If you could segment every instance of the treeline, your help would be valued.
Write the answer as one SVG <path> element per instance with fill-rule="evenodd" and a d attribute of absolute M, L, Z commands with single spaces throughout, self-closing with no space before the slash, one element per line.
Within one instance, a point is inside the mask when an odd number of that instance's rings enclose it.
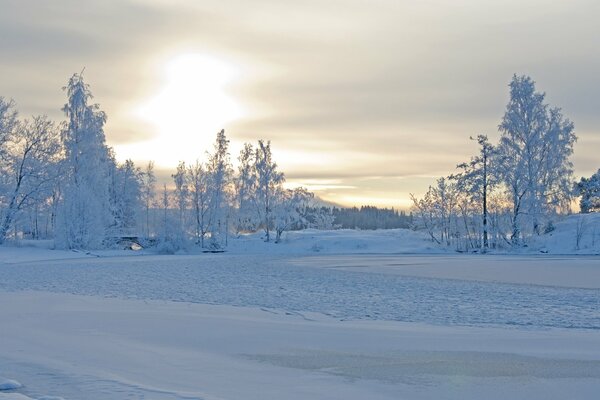
<path fill-rule="evenodd" d="M 545 101 L 545 94 L 536 91 L 535 84 L 531 77 L 515 75 L 510 84 L 510 99 L 499 127 L 500 139 L 498 143 L 492 143 L 485 134 L 474 138 L 479 147 L 478 153 L 469 160 L 457 166 L 458 172 L 438 179 L 421 198 L 412 196 L 415 225 L 427 231 L 433 241 L 450 246 L 462 251 L 485 250 L 492 248 L 526 246 L 531 237 L 554 230 L 553 222 L 558 214 L 570 211 L 574 196 L 582 195 L 581 211 L 591 211 L 599 209 L 597 175 L 589 179 L 583 179 L 577 186 L 574 181 L 571 158 L 576 137 L 573 123 L 563 116 L 561 109 L 548 105 Z"/>
<path fill-rule="evenodd" d="M 181 162 L 172 176 L 174 190 L 165 184 L 158 191 L 153 162 L 141 169 L 130 160 L 118 164 L 112 149 L 106 145 L 104 131 L 106 115 L 93 101 L 92 93 L 80 74 L 74 74 L 65 88 L 68 100 L 63 109 L 67 120 L 57 125 L 44 115 L 21 120 L 13 102 L 0 97 L 0 244 L 8 238 L 29 237 L 35 239 L 53 239 L 58 248 L 88 249 L 108 247 L 125 238 L 132 238 L 156 245 L 165 251 L 174 251 L 189 244 L 217 250 L 227 246 L 229 236 L 248 232 L 263 231 L 265 240 L 279 240 L 286 230 L 310 227 L 332 228 L 334 218 L 330 209 L 315 207 L 312 201 L 314 196 L 304 188 L 284 189 L 285 177 L 272 158 L 270 143 L 259 139 L 256 145 L 245 144 L 238 158 L 238 166 L 234 169 L 229 152 L 229 144 L 224 131 L 218 132 L 213 150 L 207 154 L 206 160 L 198 160 L 190 165 Z"/>
<path fill-rule="evenodd" d="M 118 164 L 112 149 L 106 145 L 104 131 L 106 115 L 93 100 L 92 93 L 80 74 L 74 74 L 66 86 L 65 122 L 56 123 L 43 116 L 20 118 L 13 102 L 0 97 L 0 244 L 10 238 L 53 239 L 58 248 L 98 248 L 110 246 L 124 238 L 133 237 L 168 252 L 190 245 L 216 250 L 226 247 L 230 237 L 261 230 L 266 241 L 279 241 L 286 230 L 310 228 L 386 229 L 411 227 L 425 230 L 433 241 L 464 251 L 526 246 L 532 237 L 553 230 L 556 216 L 569 211 L 575 196 L 580 196 L 581 212 L 600 211 L 600 171 L 575 183 L 571 158 L 576 137 L 573 124 L 558 108 L 549 106 L 529 76 L 514 76 L 510 84 L 510 99 L 499 127 L 500 139 L 494 144 L 484 134 L 475 138 L 479 148 L 477 154 L 457 166 L 457 172 L 438 179 L 421 198 L 412 195 L 413 209 L 409 215 L 393 209 L 320 207 L 313 201 L 314 195 L 303 188 L 284 188 L 285 178 L 272 157 L 270 141 L 258 140 L 256 144 L 245 143 L 233 166 L 224 130 L 217 134 L 212 150 L 192 164 L 180 163 L 172 175 L 172 183 L 158 188 L 152 162 L 140 169 L 130 160 Z"/>
<path fill-rule="evenodd" d="M 399 211 L 392 208 L 379 208 L 372 206 L 361 206 L 363 207 L 342 208 L 334 207 L 332 211 L 334 218 L 334 222 L 335 226 L 344 229 L 361 229 L 366 230 L 387 229 L 410 228 L 412 224 L 412 214 L 407 215 L 404 211 Z"/>

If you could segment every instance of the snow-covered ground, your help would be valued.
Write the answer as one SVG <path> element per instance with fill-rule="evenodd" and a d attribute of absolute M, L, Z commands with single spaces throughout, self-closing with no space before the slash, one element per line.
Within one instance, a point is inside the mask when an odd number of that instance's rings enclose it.
<path fill-rule="evenodd" d="M 160 256 L 146 250 L 137 252 L 116 250 L 84 252 L 50 250 L 52 242 L 22 242 L 20 247 L 0 246 L 0 400 L 145 399 L 523 399 L 593 399 L 600 389 L 600 260 L 599 215 L 571 216 L 558 223 L 554 232 L 537 238 L 518 254 L 461 255 L 432 244 L 424 234 L 407 230 L 371 231 L 305 231 L 288 233 L 282 243 L 263 243 L 258 234 L 232 239 L 227 253 Z M 576 230 L 583 231 L 577 250 Z"/>
<path fill-rule="evenodd" d="M 283 240 L 279 243 L 265 243 L 262 238 L 263 232 L 229 238 L 227 250 L 228 254 L 259 255 L 285 255 L 360 254 L 446 254 L 455 252 L 453 248 L 441 246 L 431 241 L 425 232 L 406 229 L 376 230 L 335 230 L 327 231 L 308 229 L 307 230 L 287 232 L 283 234 Z M 490 249 L 491 254 L 543 254 L 566 255 L 600 255 L 600 212 L 590 214 L 577 214 L 563 217 L 555 223 L 555 229 L 551 232 L 529 239 L 526 247 L 515 249 Z M 38 241 L 24 240 L 12 245 L 0 246 L 0 263 L 5 262 L 15 263 L 20 262 L 99 257 L 128 256 L 137 256 L 157 253 L 152 249 L 140 251 L 117 250 L 72 251 L 53 250 L 53 241 Z M 203 252 L 198 247 L 190 244 L 186 249 L 180 250 L 177 254 L 199 254 Z"/>
<path fill-rule="evenodd" d="M 600 389 L 600 256 L 413 254 L 350 254 L 352 250 L 334 252 L 294 251 L 289 255 L 263 252 L 161 256 L 135 252 L 103 252 L 91 254 L 7 247 L 0 249 L 0 376 L 24 384 L 10 393 L 38 399 L 48 396 L 76 399 L 425 399 L 437 398 L 462 399 L 592 399 Z M 349 249 L 356 236 L 324 232 L 331 239 L 329 248 Z M 289 246 L 304 247 L 290 238 Z M 0 391 L 0 400 L 8 399 L 6 392 Z"/>
<path fill-rule="evenodd" d="M 238 253 L 303 254 L 415 254 L 435 254 L 453 252 L 453 248 L 444 247 L 433 243 L 425 232 L 405 229 L 367 231 L 347 230 L 322 231 L 308 230 L 286 233 L 283 242 L 278 244 L 268 244 L 258 240 L 260 235 L 251 235 L 230 241 L 229 251 Z M 528 239 L 527 246 L 519 249 L 490 250 L 496 254 L 553 254 L 557 255 L 580 254 L 600 254 L 600 212 L 590 214 L 576 214 L 559 218 L 555 223 L 555 229 L 548 233 Z"/>
<path fill-rule="evenodd" d="M 535 251 L 546 252 L 550 254 L 600 254 L 600 213 L 591 213 L 589 214 L 576 214 L 565 217 L 558 221 L 555 225 L 555 230 L 546 234 L 534 237 L 529 246 L 530 251 Z M 576 239 L 579 235 L 579 241 Z"/>
<path fill-rule="evenodd" d="M 448 252 L 448 250 L 441 247 L 430 241 L 425 233 L 406 229 L 376 230 L 340 230 L 324 231 L 308 229 L 307 230 L 286 232 L 281 243 L 265 243 L 260 239 L 261 233 L 235 238 L 230 241 L 229 252 L 248 254 L 263 254 L 263 253 L 288 255 L 293 254 L 347 254 L 370 253 L 422 253 L 431 254 Z"/>
<path fill-rule="evenodd" d="M 59 395 L 67 399 L 308 399 L 426 399 L 437 398 L 460 399 L 564 399 L 593 398 L 600 385 L 600 340 L 596 331 L 559 329 L 549 330 L 436 326 L 388 321 L 343 321 L 313 313 L 288 313 L 278 310 L 157 301 L 109 299 L 62 294 L 35 292 L 0 293 L 0 303 L 12 305 L 2 313 L 0 370 L 26 385 L 20 392 L 34 398 L 43 395 Z"/>

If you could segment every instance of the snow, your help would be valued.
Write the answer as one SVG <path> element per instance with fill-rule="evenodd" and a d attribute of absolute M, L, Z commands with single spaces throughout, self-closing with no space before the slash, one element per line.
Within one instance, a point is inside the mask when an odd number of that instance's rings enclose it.
<path fill-rule="evenodd" d="M 34 400 L 34 399 L 18 393 L 0 393 L 0 400 Z"/>
<path fill-rule="evenodd" d="M 600 256 L 559 255 L 501 255 L 497 254 L 477 255 L 444 254 L 438 255 L 404 255 L 400 257 L 396 255 L 358 254 L 356 255 L 335 255 L 307 257 L 299 257 L 291 262 L 296 265 L 348 271 L 397 275 L 412 277 L 447 279 L 466 281 L 511 283 L 511 284 L 594 289 L 600 288 Z"/>
<path fill-rule="evenodd" d="M 272 244 L 260 243 L 255 235 L 231 241 L 231 247 L 230 251 L 252 253 L 307 254 L 359 254 L 363 253 L 374 254 L 439 254 L 453 252 L 452 248 L 443 247 L 430 241 L 426 232 L 404 229 L 366 231 L 352 230 L 338 230 L 328 231 L 312 230 L 294 231 L 286 233 L 285 240 L 279 244 Z M 554 231 L 539 236 L 535 236 L 528 242 L 526 247 L 517 249 L 489 250 L 494 254 L 543 254 L 566 255 L 574 254 L 595 255 L 600 254 L 600 213 L 576 214 L 557 218 Z M 580 243 L 578 249 L 576 238 L 579 224 L 582 231 Z"/>
<path fill-rule="evenodd" d="M 257 233 L 228 238 L 227 253 L 233 254 L 304 255 L 340 254 L 443 254 L 454 253 L 454 249 L 438 245 L 430 241 L 427 233 L 405 229 L 375 230 L 323 230 L 308 229 L 299 231 L 291 231 L 283 234 L 283 240 L 279 243 L 271 242 L 267 243 L 262 240 L 262 233 Z M 517 249 L 489 250 L 493 254 L 509 254 L 600 255 L 600 213 L 570 215 L 559 219 L 555 224 L 555 231 L 533 238 L 526 247 Z M 123 256 L 138 256 L 156 253 L 152 248 L 138 252 L 126 250 L 105 250 L 83 251 L 51 250 L 53 245 L 52 241 L 25 241 L 18 242 L 19 247 L 9 246 L 0 246 L 0 263 L 7 262 L 11 263 L 60 259 Z M 200 254 L 201 250 L 191 244 L 186 250 L 178 252 L 182 254 Z M 579 249 L 576 244 L 576 234 L 579 224 L 582 231 Z"/>
<path fill-rule="evenodd" d="M 256 399 L 335 398 L 345 399 L 440 398 L 586 398 L 600 388 L 600 326 L 599 313 L 600 285 L 589 257 L 567 259 L 523 256 L 403 255 L 238 256 L 231 254 L 180 256 L 100 257 L 0 264 L 0 304 L 11 304 L 2 310 L 0 371 L 8 371 L 27 386 L 22 393 L 35 399 L 50 393 L 65 398 L 105 399 L 132 396 L 165 399 L 192 398 Z M 581 281 L 564 281 L 561 286 L 545 286 L 538 279 L 545 259 L 554 262 L 555 278 L 579 274 Z M 480 275 L 462 279 L 477 260 L 482 266 Z M 430 277 L 415 277 L 419 264 Z M 533 273 L 521 273 L 531 262 Z M 502 265 L 513 265 L 501 275 Z"/>
<path fill-rule="evenodd" d="M 555 230 L 539 237 L 535 237 L 529 247 L 534 251 L 541 251 L 553 254 L 600 254 L 600 213 L 591 213 L 589 214 L 575 214 L 564 218 L 555 224 Z M 577 247 L 576 233 L 578 228 L 578 223 L 582 231 L 579 249 Z"/>
<path fill-rule="evenodd" d="M 280 310 L 156 301 L 126 300 L 38 292 L 0 293 L 0 303 L 12 305 L 1 313 L 6 324 L 0 332 L 2 347 L 0 370 L 10 368 L 15 376 L 27 383 L 29 396 L 52 392 L 67 398 L 103 399 L 124 397 L 163 399 L 314 399 L 479 398 L 493 399 L 514 398 L 589 398 L 600 386 L 600 339 L 596 331 L 573 329 L 544 330 L 437 326 L 389 321 L 342 321 L 315 313 L 290 313 Z"/>
<path fill-rule="evenodd" d="M 227 253 L 160 256 L 149 252 L 114 251 L 74 252 L 31 247 L 0 247 L 0 374 L 25 385 L 0 395 L 1 399 L 103 399 L 111 398 L 194 399 L 451 399 L 586 399 L 595 397 L 600 387 L 600 255 L 542 254 L 531 246 L 522 254 L 458 254 L 433 246 L 422 235 L 406 230 L 384 231 L 292 231 L 281 244 L 265 243 L 251 235 L 233 241 Z M 551 240 L 566 241 L 575 222 L 568 218 L 557 224 Z M 560 253 L 572 245 L 563 243 Z"/>
<path fill-rule="evenodd" d="M 535 277 L 540 268 L 529 274 L 520 272 L 529 269 L 528 264 L 542 258 L 529 259 L 504 256 L 512 265 L 513 276 L 506 274 L 504 281 L 519 281 L 515 284 L 493 282 L 494 278 L 503 275 L 502 258 L 490 267 L 482 267 L 480 273 L 484 279 L 467 281 L 459 278 L 465 271 L 463 267 L 453 268 L 460 275 L 454 276 L 446 269 L 440 276 L 434 276 L 440 265 L 466 265 L 467 255 L 429 256 L 367 256 L 357 257 L 346 265 L 338 263 L 340 255 L 320 258 L 273 255 L 202 254 L 183 256 L 147 256 L 92 258 L 0 265 L 0 290 L 34 290 L 108 297 L 261 307 L 271 309 L 279 308 L 294 312 L 310 311 L 330 315 L 340 319 L 394 320 L 438 324 L 469 325 L 510 325 L 519 326 L 600 328 L 600 299 L 597 272 L 592 263 L 598 263 L 598 258 L 572 258 L 554 262 L 555 280 L 565 277 L 565 284 L 551 286 L 537 285 L 526 280 L 527 275 Z M 416 277 L 386 272 L 386 265 L 415 264 L 429 264 L 430 277 Z M 568 285 L 573 270 L 588 274 L 572 283 L 587 283 L 586 288 Z M 367 268 L 373 264 L 377 270 L 369 273 L 353 269 Z M 471 259 L 485 260 L 479 256 Z"/>
<path fill-rule="evenodd" d="M 18 382 L 14 380 L 4 378 L 0 377 L 0 391 L 4 391 L 17 389 L 21 387 L 23 386 Z"/>
<path fill-rule="evenodd" d="M 291 254 L 346 254 L 369 253 L 442 253 L 448 251 L 428 241 L 425 233 L 404 229 L 376 230 L 351 230 L 347 229 L 326 231 L 322 230 L 307 229 L 300 231 L 292 231 L 284 233 L 281 243 L 265 243 L 260 240 L 260 234 L 253 234 L 230 240 L 229 252 L 250 254 L 248 253 Z"/>

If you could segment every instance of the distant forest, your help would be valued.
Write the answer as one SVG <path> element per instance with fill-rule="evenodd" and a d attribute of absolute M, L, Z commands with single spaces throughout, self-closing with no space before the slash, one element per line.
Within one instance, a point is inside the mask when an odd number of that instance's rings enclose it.
<path fill-rule="evenodd" d="M 403 211 L 399 211 L 392 208 L 379 208 L 372 206 L 363 206 L 359 208 L 355 207 L 349 208 L 333 208 L 334 223 L 336 227 L 344 229 L 360 229 L 367 230 L 384 229 L 409 228 L 412 224 L 412 214 L 407 214 Z"/>

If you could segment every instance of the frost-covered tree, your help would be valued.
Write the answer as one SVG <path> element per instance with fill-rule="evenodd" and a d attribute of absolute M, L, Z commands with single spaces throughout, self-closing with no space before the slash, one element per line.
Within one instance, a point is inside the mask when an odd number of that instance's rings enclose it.
<path fill-rule="evenodd" d="M 137 235 L 137 229 L 138 215 L 141 208 L 142 192 L 142 171 L 136 167 L 132 160 L 126 160 L 125 163 L 119 165 L 115 162 L 111 170 L 111 184 L 110 189 L 111 207 L 113 214 L 113 224 L 111 228 L 113 234 L 118 237 L 124 235 Z"/>
<path fill-rule="evenodd" d="M 7 143 L 14 134 L 18 123 L 17 117 L 17 113 L 14 102 L 11 100 L 7 100 L 0 96 L 0 161 L 4 160 L 8 153 L 8 148 Z"/>
<path fill-rule="evenodd" d="M 568 207 L 571 197 L 573 166 L 570 160 L 576 139 L 573 122 L 563 117 L 560 108 L 552 108 L 545 103 L 545 93 L 536 92 L 535 83 L 529 76 L 514 76 L 510 84 L 510 100 L 499 128 L 502 134 L 498 148 L 499 158 L 499 174 L 504 184 L 513 206 L 512 242 L 516 244 L 521 240 L 523 218 L 529 222 L 533 232 L 539 233 L 544 216 L 560 207 Z"/>
<path fill-rule="evenodd" d="M 447 245 L 450 245 L 453 234 L 453 225 L 457 213 L 458 199 L 458 189 L 455 184 L 446 178 L 439 178 L 437 184 L 433 189 L 434 198 L 437 199 L 434 209 L 438 214 L 440 222 L 440 237 L 442 241 L 445 241 Z"/>
<path fill-rule="evenodd" d="M 421 199 L 412 194 L 410 195 L 413 202 L 414 220 L 415 226 L 426 229 L 432 240 L 439 244 L 451 245 L 456 237 L 457 225 L 457 215 L 459 212 L 459 192 L 456 183 L 447 178 L 438 178 L 436 186 L 430 186 L 428 190 Z"/>
<path fill-rule="evenodd" d="M 6 123 L 5 117 L 0 115 L 0 130 L 6 130 L 2 137 L 4 151 L 0 163 L 0 245 L 5 240 L 12 223 L 20 212 L 28 206 L 38 210 L 38 205 L 43 203 L 52 196 L 52 192 L 58 176 L 58 164 L 60 153 L 60 144 L 58 131 L 53 123 L 44 116 L 35 117 L 17 124 L 15 119 Z M 0 98 L 0 114 L 2 114 L 2 102 Z M 16 114 L 12 114 L 11 119 Z"/>
<path fill-rule="evenodd" d="M 259 139 L 255 153 L 254 172 L 256 176 L 255 205 L 255 211 L 259 220 L 265 232 L 265 241 L 270 242 L 270 233 L 273 229 L 274 224 L 273 215 L 273 207 L 277 195 L 281 190 L 282 185 L 285 180 L 284 174 L 277 170 L 277 165 L 273 160 L 270 145 L 270 141 L 265 142 Z"/>
<path fill-rule="evenodd" d="M 192 165 L 188 166 L 186 176 L 190 192 L 190 198 L 194 215 L 194 226 L 195 242 L 204 248 L 205 240 L 210 225 L 210 195 L 209 188 L 210 186 L 209 177 L 203 164 L 198 160 Z"/>
<path fill-rule="evenodd" d="M 320 206 L 316 205 L 308 209 L 307 220 L 308 218 L 308 223 L 307 227 L 320 230 L 331 230 L 336 229 L 341 227 L 341 225 L 336 223 L 336 218 L 335 209 L 331 207 L 324 206 Z"/>
<path fill-rule="evenodd" d="M 177 207 L 178 216 L 177 231 L 178 241 L 183 242 L 186 230 L 186 216 L 189 199 L 189 190 L 186 177 L 187 168 L 184 161 L 180 161 L 177 167 L 176 173 L 172 175 L 175 186 L 174 195 Z"/>
<path fill-rule="evenodd" d="M 62 133 L 65 156 L 63 179 L 62 199 L 58 212 L 56 244 L 60 247 L 71 248 L 97 248 L 102 246 L 112 219 L 109 196 L 109 180 L 110 160 L 108 148 L 105 144 L 104 127 L 106 117 L 97 104 L 91 104 L 92 94 L 81 74 L 73 74 L 65 88 L 68 100 L 63 109 L 67 118 L 67 124 Z"/>
<path fill-rule="evenodd" d="M 582 177 L 580 181 L 577 184 L 576 191 L 580 197 L 580 209 L 582 213 L 596 212 L 600 211 L 600 169 L 589 178 Z"/>
<path fill-rule="evenodd" d="M 217 135 L 213 151 L 208 157 L 207 171 L 209 178 L 210 208 L 210 227 L 211 247 L 215 248 L 222 248 L 226 243 L 229 220 L 229 207 L 230 187 L 232 182 L 233 170 L 230 159 L 229 150 L 229 141 L 225 135 L 225 131 L 221 130 Z"/>
<path fill-rule="evenodd" d="M 178 215 L 176 202 L 173 195 L 173 192 L 169 190 L 165 182 L 159 192 L 156 204 L 157 210 L 157 218 L 156 227 L 157 225 L 156 247 L 157 251 L 162 254 L 173 254 L 180 249 L 181 245 L 178 236 L 177 228 L 178 224 Z"/>
<path fill-rule="evenodd" d="M 304 188 L 300 187 L 295 189 L 281 189 L 277 191 L 273 199 L 272 211 L 274 227 L 276 234 L 275 243 L 280 242 L 284 232 L 293 228 L 300 229 L 306 228 L 308 224 L 307 215 L 307 209 L 311 200 L 315 197 Z"/>
<path fill-rule="evenodd" d="M 256 187 L 256 176 L 254 172 L 254 162 L 255 152 L 253 147 L 250 143 L 245 143 L 238 158 L 239 163 L 237 176 L 234 178 L 235 190 L 236 215 L 235 226 L 236 234 L 245 231 L 253 231 L 256 227 L 256 223 L 253 212 L 254 208 L 253 202 L 253 198 Z"/>
<path fill-rule="evenodd" d="M 482 246 L 484 250 L 489 247 L 488 228 L 488 197 L 491 189 L 496 183 L 496 178 L 492 167 L 492 162 L 495 152 L 494 146 L 489 141 L 487 135 L 478 135 L 476 139 L 479 146 L 479 154 L 471 158 L 469 162 L 459 164 L 457 167 L 462 171 L 452 177 L 456 182 L 458 190 L 467 196 L 470 200 L 476 204 L 481 211 L 482 219 Z M 463 206 L 463 216 L 466 214 Z"/>
<path fill-rule="evenodd" d="M 146 238 L 150 238 L 150 210 L 154 200 L 155 200 L 155 193 L 156 177 L 154 171 L 154 161 L 149 161 L 146 167 L 141 176 L 141 198 L 143 203 L 145 220 L 145 234 Z"/>

